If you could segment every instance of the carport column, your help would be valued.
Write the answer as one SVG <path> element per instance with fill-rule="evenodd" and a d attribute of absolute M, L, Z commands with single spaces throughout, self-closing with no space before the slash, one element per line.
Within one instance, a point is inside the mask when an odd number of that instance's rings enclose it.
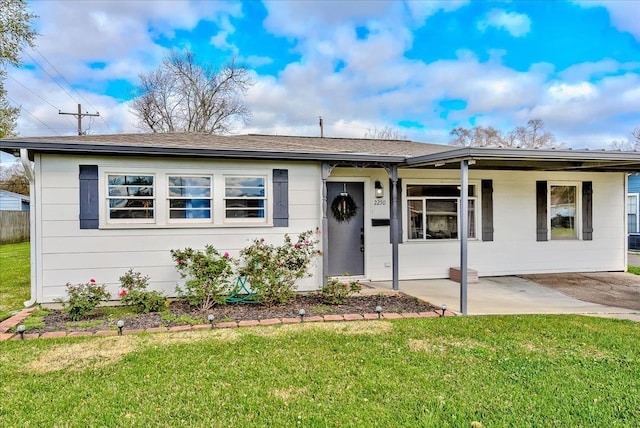
<path fill-rule="evenodd" d="M 399 236 L 398 205 L 398 193 L 397 189 L 398 175 L 397 165 L 391 165 L 390 170 L 390 178 L 392 183 L 391 190 L 391 224 L 392 246 L 392 286 L 393 290 L 399 290 Z"/>
<path fill-rule="evenodd" d="M 460 195 L 460 280 L 460 310 L 463 315 L 467 315 L 467 273 L 468 269 L 467 262 L 468 230 L 469 219 L 468 218 L 468 172 L 469 160 L 462 160 L 460 167 L 461 186 Z"/>
<path fill-rule="evenodd" d="M 322 282 L 323 286 L 327 284 L 329 268 L 329 263 L 327 251 L 328 251 L 328 226 L 327 211 L 328 207 L 327 196 L 327 179 L 331 173 L 332 167 L 328 162 L 323 162 L 321 167 L 322 181 L 322 224 L 321 228 L 322 234 L 322 249 L 323 253 L 322 262 L 322 274 L 323 280 Z"/>

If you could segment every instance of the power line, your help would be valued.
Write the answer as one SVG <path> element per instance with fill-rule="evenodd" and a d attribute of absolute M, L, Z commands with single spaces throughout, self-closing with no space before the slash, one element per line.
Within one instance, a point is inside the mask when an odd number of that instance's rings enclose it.
<path fill-rule="evenodd" d="M 75 89 L 71 84 L 40 51 L 39 52 L 34 46 L 32 49 L 39 54 L 68 86 L 73 91 L 83 100 L 92 107 L 92 109 L 96 110 L 87 99 Z M 32 55 L 25 51 L 25 52 L 38 67 L 59 87 L 73 100 L 78 104 L 80 104 L 76 98 L 70 93 L 42 66 Z M 109 131 L 111 128 L 104 118 L 101 117 L 106 126 Z"/>
<path fill-rule="evenodd" d="M 19 104 L 14 100 L 11 97 L 7 96 L 7 99 L 17 106 L 18 109 L 25 112 L 34 119 L 39 122 L 45 127 L 52 131 L 57 135 L 61 135 L 59 133 L 35 116 L 25 109 Z"/>
<path fill-rule="evenodd" d="M 60 77 L 75 93 L 95 111 L 97 110 L 80 92 L 76 90 L 73 86 L 56 68 L 35 46 L 31 48 L 39 54 Z M 110 126 L 106 121 L 102 115 L 100 117 L 106 126 L 108 130 L 112 130 Z"/>
<path fill-rule="evenodd" d="M 12 76 L 11 75 L 7 75 L 8 77 L 25 89 L 35 96 L 39 98 L 46 103 L 52 107 L 57 110 L 61 110 L 60 109 L 51 103 L 35 92 L 30 88 L 23 84 Z"/>
<path fill-rule="evenodd" d="M 78 135 L 84 135 L 82 129 L 82 121 L 83 117 L 98 117 L 100 116 L 98 112 L 94 113 L 96 114 L 91 114 L 87 112 L 86 113 L 82 113 L 81 105 L 82 104 L 78 103 L 78 108 L 77 113 L 61 112 L 60 110 L 59 113 L 61 115 L 72 115 L 76 117 L 78 122 Z"/>

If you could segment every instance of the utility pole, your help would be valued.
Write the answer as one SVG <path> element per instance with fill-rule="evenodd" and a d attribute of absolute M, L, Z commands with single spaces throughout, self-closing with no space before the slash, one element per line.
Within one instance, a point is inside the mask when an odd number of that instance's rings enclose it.
<path fill-rule="evenodd" d="M 82 118 L 86 116 L 93 117 L 99 117 L 99 112 L 94 113 L 96 114 L 91 114 L 87 112 L 82 114 L 81 109 L 81 104 L 78 104 L 78 108 L 77 113 L 73 113 L 61 112 L 59 109 L 59 114 L 62 115 L 72 115 L 76 117 L 78 122 L 78 135 L 83 135 L 82 126 Z"/>

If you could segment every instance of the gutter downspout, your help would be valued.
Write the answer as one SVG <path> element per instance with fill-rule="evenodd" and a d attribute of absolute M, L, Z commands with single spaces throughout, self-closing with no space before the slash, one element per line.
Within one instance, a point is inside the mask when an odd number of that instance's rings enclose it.
<path fill-rule="evenodd" d="M 30 268 L 30 299 L 23 303 L 25 307 L 29 307 L 35 304 L 37 300 L 37 291 L 36 246 L 36 221 L 35 217 L 36 211 L 35 206 L 36 208 L 35 173 L 28 156 L 28 149 L 20 149 L 20 159 L 24 170 L 30 184 Z"/>

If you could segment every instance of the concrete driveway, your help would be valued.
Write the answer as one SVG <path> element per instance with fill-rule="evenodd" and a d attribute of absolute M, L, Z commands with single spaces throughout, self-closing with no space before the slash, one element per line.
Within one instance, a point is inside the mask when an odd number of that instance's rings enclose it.
<path fill-rule="evenodd" d="M 479 282 L 468 284 L 468 292 L 467 307 L 469 315 L 526 314 L 578 314 L 603 315 L 640 321 L 640 312 L 628 309 L 585 302 L 561 293 L 555 290 L 522 278 L 511 276 L 503 277 L 486 277 L 480 278 Z M 434 280 L 408 280 L 400 281 L 400 291 L 439 306 L 446 303 L 448 309 L 460 313 L 460 284 L 446 279 L 436 279 Z M 391 290 L 391 281 L 370 282 L 366 284 L 378 290 Z"/>

